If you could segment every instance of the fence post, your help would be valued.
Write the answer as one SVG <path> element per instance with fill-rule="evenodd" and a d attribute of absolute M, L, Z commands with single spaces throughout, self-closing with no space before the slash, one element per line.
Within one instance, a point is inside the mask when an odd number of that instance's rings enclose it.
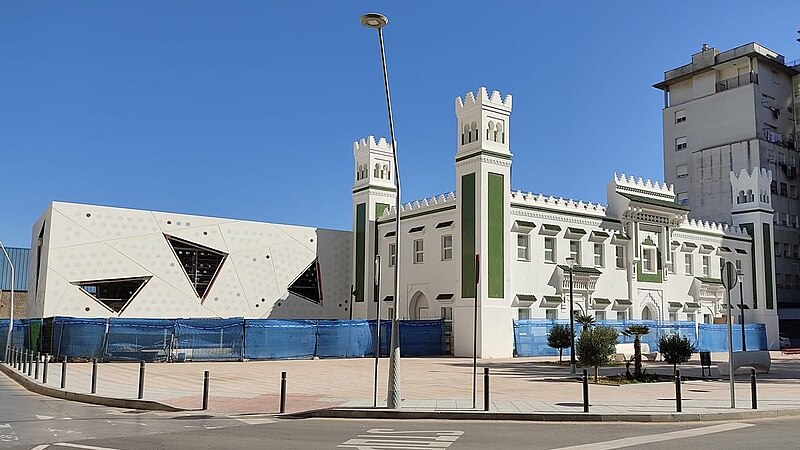
<path fill-rule="evenodd" d="M 45 354 L 43 369 L 42 379 L 42 383 L 45 384 L 47 383 L 48 366 L 49 360 L 49 354 Z"/>
<path fill-rule="evenodd" d="M 202 410 L 208 410 L 209 391 L 210 381 L 209 375 L 209 371 L 204 371 L 204 381 L 203 385 L 202 404 Z"/>
<path fill-rule="evenodd" d="M 40 370 L 39 369 L 40 363 L 41 353 L 37 351 L 35 355 L 35 372 L 34 379 L 38 380 L 39 378 L 39 374 Z"/>
<path fill-rule="evenodd" d="M 752 409 L 757 409 L 757 391 L 756 370 L 753 368 L 751 368 L 751 405 Z"/>
<path fill-rule="evenodd" d="M 145 374 L 145 362 L 140 360 L 139 373 L 138 395 L 137 398 L 139 399 L 143 399 L 144 390 Z"/>
<path fill-rule="evenodd" d="M 583 406 L 584 412 L 589 412 L 589 400 L 588 377 L 588 370 L 584 368 L 583 371 Z"/>
<path fill-rule="evenodd" d="M 286 397 L 286 372 L 281 372 L 280 398 L 280 402 L 279 413 L 285 413 Z"/>
<path fill-rule="evenodd" d="M 64 359 L 62 363 L 61 376 L 61 389 L 65 389 L 66 384 L 67 370 L 67 357 L 64 357 Z"/>
<path fill-rule="evenodd" d="M 91 387 L 91 394 L 95 394 L 96 392 L 97 378 L 97 360 L 96 358 L 92 360 L 92 366 Z"/>
<path fill-rule="evenodd" d="M 490 399 L 489 376 L 489 368 L 484 366 L 484 411 L 489 411 Z"/>
<path fill-rule="evenodd" d="M 680 369 L 676 369 L 675 374 L 675 379 L 676 401 L 676 412 L 682 412 L 682 403 L 681 386 L 681 382 Z"/>

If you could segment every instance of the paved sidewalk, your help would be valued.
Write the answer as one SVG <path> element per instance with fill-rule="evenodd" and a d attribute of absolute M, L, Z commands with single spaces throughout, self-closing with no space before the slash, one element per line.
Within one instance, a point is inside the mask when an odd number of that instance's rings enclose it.
<path fill-rule="evenodd" d="M 287 371 L 288 388 L 287 413 L 334 407 L 360 408 L 372 406 L 374 358 L 286 361 L 154 363 L 146 365 L 145 399 L 187 409 L 201 408 L 203 370 L 211 371 L 210 411 L 222 413 L 278 413 L 281 371 Z M 507 359 L 478 360 L 477 407 L 483 409 L 483 367 L 489 367 L 491 375 L 491 411 L 515 413 L 582 413 L 582 384 L 577 380 L 569 382 L 569 366 L 555 364 L 551 358 L 515 358 Z M 401 362 L 403 409 L 410 411 L 448 411 L 472 409 L 472 360 L 468 358 L 403 358 Z M 591 412 L 601 414 L 669 414 L 675 412 L 675 383 L 658 383 L 621 385 L 590 385 Z M 800 356 L 786 356 L 774 353 L 771 373 L 759 375 L 758 396 L 760 410 L 783 410 L 800 408 Z M 683 413 L 731 412 L 727 379 L 719 379 L 716 367 L 712 372 L 716 378 L 687 380 L 682 385 Z M 138 382 L 138 363 L 105 363 L 99 365 L 97 394 L 105 397 L 136 398 Z M 91 363 L 69 363 L 66 390 L 81 393 L 90 391 Z M 749 375 L 737 375 L 736 389 L 737 411 L 750 410 Z M 382 358 L 379 365 L 378 406 L 385 406 L 387 359 Z M 61 376 L 61 364 L 50 364 L 48 385 L 58 388 Z M 680 368 L 683 376 L 700 378 L 700 368 L 696 360 Z M 647 372 L 672 373 L 672 367 L 663 363 L 645 362 Z M 624 366 L 602 368 L 601 374 L 619 374 L 625 371 Z M 724 354 L 714 354 L 714 361 L 724 360 Z"/>

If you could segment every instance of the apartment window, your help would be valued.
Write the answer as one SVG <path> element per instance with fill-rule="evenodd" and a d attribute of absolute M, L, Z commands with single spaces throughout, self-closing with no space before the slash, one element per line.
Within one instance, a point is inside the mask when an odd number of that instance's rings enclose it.
<path fill-rule="evenodd" d="M 643 249 L 642 254 L 642 266 L 643 272 L 651 272 L 649 273 L 655 272 L 654 265 L 654 261 L 655 249 Z"/>
<path fill-rule="evenodd" d="M 419 264 L 424 262 L 424 243 L 423 239 L 418 239 L 413 241 L 414 261 L 415 264 Z"/>
<path fill-rule="evenodd" d="M 774 244 L 774 251 L 775 257 L 780 257 L 781 255 L 781 250 L 780 243 L 776 242 Z"/>
<path fill-rule="evenodd" d="M 558 318 L 558 310 L 556 309 L 546 309 L 545 312 L 545 318 L 549 320 L 557 320 Z"/>
<path fill-rule="evenodd" d="M 574 259 L 576 265 L 580 266 L 581 263 L 580 241 L 576 241 L 572 240 L 574 241 L 570 241 L 570 257 Z"/>
<path fill-rule="evenodd" d="M 687 321 L 695 322 L 696 318 L 695 313 L 687 313 Z"/>
<path fill-rule="evenodd" d="M 789 288 L 793 288 L 793 278 L 791 274 L 786 274 L 784 275 L 785 281 L 785 287 Z"/>
<path fill-rule="evenodd" d="M 594 243 L 594 267 L 604 267 L 604 245 L 601 243 Z"/>
<path fill-rule="evenodd" d="M 800 255 L 800 246 L 796 245 L 794 245 L 792 246 L 793 256 L 794 258 L 798 258 Z"/>
<path fill-rule="evenodd" d="M 443 235 L 442 238 L 442 257 L 441 255 L 443 261 L 447 261 L 452 260 L 453 250 L 453 240 L 452 235 Z"/>
<path fill-rule="evenodd" d="M 777 192 L 777 181 L 772 180 L 770 187 L 771 193 L 776 194 Z"/>
<path fill-rule="evenodd" d="M 624 252 L 624 247 L 622 246 L 615 246 L 615 265 L 617 269 L 624 269 L 625 267 Z"/>
<path fill-rule="evenodd" d="M 782 213 L 781 215 L 782 221 L 781 219 L 782 225 L 787 226 L 789 225 L 789 217 L 788 213 Z"/>
<path fill-rule="evenodd" d="M 738 259 L 736 260 L 735 261 L 735 266 L 738 272 L 742 270 L 742 261 Z"/>
<path fill-rule="evenodd" d="M 606 320 L 606 312 L 604 311 L 595 311 L 594 314 L 596 321 L 599 321 Z"/>
<path fill-rule="evenodd" d="M 529 261 L 529 235 L 525 233 L 517 233 L 517 259 L 520 261 Z"/>
<path fill-rule="evenodd" d="M 676 196 L 676 202 L 680 205 L 689 205 L 689 201 L 688 192 L 678 192 Z"/>
<path fill-rule="evenodd" d="M 677 320 L 677 313 L 669 313 L 669 321 L 676 322 Z"/>
<path fill-rule="evenodd" d="M 675 149 L 678 151 L 682 150 L 687 148 L 687 138 L 685 137 L 680 137 L 676 139 L 675 140 Z"/>
<path fill-rule="evenodd" d="M 692 254 L 685 254 L 684 257 L 684 261 L 685 265 L 684 270 L 685 275 L 693 275 L 693 258 Z"/>
<path fill-rule="evenodd" d="M 797 190 L 796 186 L 792 185 L 789 185 L 789 196 L 792 198 L 797 198 Z"/>
<path fill-rule="evenodd" d="M 544 258 L 545 262 L 556 263 L 556 243 L 555 238 L 549 237 L 544 237 Z"/>
<path fill-rule="evenodd" d="M 394 243 L 390 243 L 388 247 L 389 257 L 389 267 L 393 267 L 395 265 L 396 257 L 396 247 Z"/>
<path fill-rule="evenodd" d="M 710 257 L 705 255 L 703 256 L 702 257 L 702 272 L 704 276 L 709 276 L 710 274 Z"/>
<path fill-rule="evenodd" d="M 617 311 L 617 321 L 623 321 L 627 320 L 627 311 Z"/>
<path fill-rule="evenodd" d="M 669 273 L 672 274 L 676 274 L 676 252 L 672 251 L 674 252 L 671 252 L 671 259 L 669 265 L 668 263 Z"/>
<path fill-rule="evenodd" d="M 518 319 L 521 320 L 525 320 L 530 319 L 530 308 L 518 308 Z"/>
<path fill-rule="evenodd" d="M 782 182 L 781 181 L 779 185 L 780 187 L 780 192 L 779 192 L 781 196 L 787 196 L 788 194 L 788 186 L 786 183 Z"/>
<path fill-rule="evenodd" d="M 681 123 L 686 122 L 686 115 L 685 110 L 675 111 L 675 123 Z"/>
<path fill-rule="evenodd" d="M 683 178 L 688 176 L 688 165 L 680 165 L 676 167 L 676 178 Z"/>
<path fill-rule="evenodd" d="M 783 246 L 784 249 L 783 254 L 784 257 L 790 257 L 790 252 L 791 248 L 790 244 L 788 244 L 784 243 Z"/>

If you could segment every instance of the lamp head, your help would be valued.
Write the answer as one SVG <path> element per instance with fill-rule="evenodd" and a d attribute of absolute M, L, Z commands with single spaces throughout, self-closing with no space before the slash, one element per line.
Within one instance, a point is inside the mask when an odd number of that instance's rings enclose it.
<path fill-rule="evenodd" d="M 743 281 L 744 277 L 744 275 L 742 271 L 740 270 L 738 271 L 737 272 L 737 280 L 741 283 Z"/>
<path fill-rule="evenodd" d="M 575 258 L 571 257 L 566 258 L 566 260 L 567 263 L 570 268 L 574 268 L 573 267 L 575 263 Z"/>
<path fill-rule="evenodd" d="M 388 24 L 388 18 L 382 14 L 376 13 L 367 13 L 362 15 L 360 19 L 361 24 L 368 28 L 379 29 L 383 27 Z"/>

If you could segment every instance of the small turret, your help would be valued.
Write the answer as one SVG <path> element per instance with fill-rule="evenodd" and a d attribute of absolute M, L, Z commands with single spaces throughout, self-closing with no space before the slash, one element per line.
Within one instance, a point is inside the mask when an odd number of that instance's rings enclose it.
<path fill-rule="evenodd" d="M 770 186 L 772 181 L 772 171 L 765 169 L 756 167 L 750 173 L 745 169 L 741 170 L 738 175 L 733 171 L 729 174 L 733 197 L 732 202 L 732 213 L 755 208 L 772 211 Z"/>
<path fill-rule="evenodd" d="M 381 137 L 377 141 L 372 134 L 353 143 L 353 151 L 355 167 L 354 184 L 354 189 L 366 186 L 378 186 L 386 188 L 395 186 L 394 182 L 393 151 L 392 147 L 385 138 Z"/>
<path fill-rule="evenodd" d="M 509 93 L 503 98 L 499 91 L 492 91 L 491 96 L 485 87 L 480 87 L 476 96 L 473 92 L 469 92 L 463 97 L 455 97 L 455 110 L 457 118 L 458 154 L 472 153 L 472 151 L 480 149 L 504 153 L 509 153 L 509 119 L 512 107 L 512 97 Z"/>

